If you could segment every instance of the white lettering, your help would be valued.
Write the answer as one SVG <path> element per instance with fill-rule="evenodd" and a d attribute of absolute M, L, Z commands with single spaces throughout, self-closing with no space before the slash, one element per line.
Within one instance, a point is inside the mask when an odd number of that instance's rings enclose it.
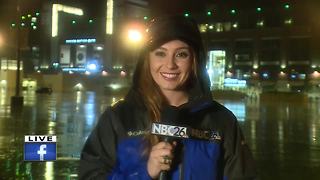
<path fill-rule="evenodd" d="M 25 142 L 56 142 L 56 136 L 54 135 L 25 135 Z"/>
<path fill-rule="evenodd" d="M 46 144 L 42 144 L 37 152 L 38 155 L 39 153 L 40 157 L 40 161 L 43 161 L 44 159 L 44 155 L 47 154 L 45 148 L 46 150 Z"/>

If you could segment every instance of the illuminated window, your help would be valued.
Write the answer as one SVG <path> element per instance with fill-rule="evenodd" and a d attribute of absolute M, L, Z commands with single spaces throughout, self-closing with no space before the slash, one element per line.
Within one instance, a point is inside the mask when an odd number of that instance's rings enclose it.
<path fill-rule="evenodd" d="M 37 20 L 37 18 L 36 17 L 32 17 L 31 20 L 31 22 L 36 22 Z"/>
<path fill-rule="evenodd" d="M 209 76 L 210 82 L 210 87 L 211 89 L 218 88 L 223 88 L 225 76 L 225 55 L 226 57 L 225 51 L 217 50 L 213 50 L 215 51 L 209 51 L 208 54 L 209 59 L 207 65 L 206 63 L 206 68 Z"/>
<path fill-rule="evenodd" d="M 221 23 L 216 23 L 216 32 L 222 32 L 223 30 L 223 24 Z"/>
<path fill-rule="evenodd" d="M 83 13 L 82 9 L 77 8 L 69 6 L 67 6 L 59 4 L 53 4 L 52 7 L 52 25 L 51 23 L 52 30 L 51 35 L 52 37 L 56 37 L 58 34 L 58 14 L 60 11 L 71 14 L 79 16 L 82 16 L 83 14 Z M 36 13 L 36 16 L 39 16 L 40 14 L 41 13 Z"/>
<path fill-rule="evenodd" d="M 285 25 L 291 25 L 293 22 L 292 18 L 288 18 L 290 19 L 286 19 L 284 22 Z"/>
<path fill-rule="evenodd" d="M 205 32 L 207 31 L 207 26 L 204 24 L 200 24 L 199 27 L 200 32 L 204 33 Z"/>
<path fill-rule="evenodd" d="M 1 63 L 0 68 L 1 66 L 1 70 L 17 70 L 17 61 L 15 60 L 2 60 Z M 20 70 L 24 69 L 23 68 L 23 63 L 21 60 L 20 65 Z"/>
<path fill-rule="evenodd" d="M 264 22 L 265 21 L 261 20 L 256 23 L 257 27 L 263 27 L 264 26 Z"/>
<path fill-rule="evenodd" d="M 238 28 L 238 23 L 233 23 L 232 26 L 235 30 L 236 29 Z"/>
<path fill-rule="evenodd" d="M 106 34 L 110 34 L 109 35 L 113 34 L 113 13 L 114 5 L 113 0 L 107 0 L 107 9 L 106 16 L 107 14 L 106 19 Z"/>

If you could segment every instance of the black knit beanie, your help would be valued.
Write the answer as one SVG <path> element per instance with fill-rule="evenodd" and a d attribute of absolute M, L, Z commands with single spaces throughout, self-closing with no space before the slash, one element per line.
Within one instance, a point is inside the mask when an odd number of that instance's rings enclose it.
<path fill-rule="evenodd" d="M 199 51 L 199 48 L 202 48 L 201 36 L 196 22 L 189 18 L 181 16 L 167 16 L 156 19 L 153 19 L 150 23 L 147 30 L 147 47 L 149 51 L 151 51 L 159 47 L 165 43 L 174 40 L 180 40 L 186 43 L 190 46 L 197 52 Z"/>

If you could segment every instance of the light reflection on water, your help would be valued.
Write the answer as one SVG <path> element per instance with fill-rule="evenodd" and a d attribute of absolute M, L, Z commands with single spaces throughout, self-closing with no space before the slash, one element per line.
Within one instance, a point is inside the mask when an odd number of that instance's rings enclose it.
<path fill-rule="evenodd" d="M 304 103 L 296 102 L 255 102 L 251 100 L 239 101 L 234 102 L 222 100 L 220 102 L 233 112 L 238 119 L 239 123 L 243 130 L 246 139 L 253 153 L 257 163 L 259 173 L 261 179 L 320 179 L 320 150 L 320 144 L 319 140 L 320 136 L 320 101 Z M 244 121 L 241 121 L 242 117 L 244 117 Z"/>
<path fill-rule="evenodd" d="M 1 177 L 8 179 L 16 177 L 18 179 L 77 179 L 77 161 L 80 156 L 80 152 L 84 143 L 90 132 L 95 125 L 99 116 L 105 109 L 109 105 L 119 100 L 121 96 L 114 97 L 90 92 L 80 92 L 49 95 L 26 92 L 23 94 L 25 99 L 24 106 L 24 111 L 22 115 L 18 117 L 14 117 L 10 115 L 9 99 L 11 95 L 0 94 L 0 173 Z M 235 114 L 239 121 L 240 126 L 257 162 L 257 165 L 261 179 L 315 179 L 320 178 L 320 172 L 316 171 L 320 166 L 320 117 L 320 101 L 301 104 L 302 103 L 265 103 L 250 99 L 246 100 L 233 101 L 219 100 L 219 102 L 223 104 Z M 39 163 L 35 162 L 23 162 L 23 142 L 25 134 L 53 134 L 57 135 L 57 146 L 58 160 L 54 162 Z M 304 168 L 304 172 L 298 171 Z"/>
<path fill-rule="evenodd" d="M 233 112 L 236 117 L 238 121 L 244 121 L 246 116 L 246 111 L 245 102 L 243 101 L 235 101 L 237 102 L 231 101 L 226 101 L 222 104 L 231 111 Z"/>
<path fill-rule="evenodd" d="M 53 180 L 54 178 L 54 168 L 53 163 L 55 162 L 46 162 L 45 165 L 45 172 L 44 176 L 46 180 Z"/>

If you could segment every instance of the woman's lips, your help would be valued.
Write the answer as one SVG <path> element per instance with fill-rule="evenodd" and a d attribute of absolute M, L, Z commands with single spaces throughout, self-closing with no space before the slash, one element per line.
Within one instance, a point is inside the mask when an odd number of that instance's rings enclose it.
<path fill-rule="evenodd" d="M 167 80 L 175 80 L 179 75 L 179 73 L 168 73 L 162 72 L 160 73 L 162 76 L 163 77 Z"/>

